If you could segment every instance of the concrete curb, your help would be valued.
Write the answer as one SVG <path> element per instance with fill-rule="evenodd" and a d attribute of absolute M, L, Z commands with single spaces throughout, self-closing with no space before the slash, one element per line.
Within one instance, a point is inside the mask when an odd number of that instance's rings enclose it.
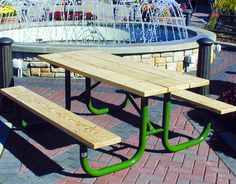
<path fill-rule="evenodd" d="M 0 117 L 0 158 L 3 152 L 5 143 L 6 143 L 7 139 L 12 127 L 12 124 L 6 120 L 6 119 L 1 116 Z"/>

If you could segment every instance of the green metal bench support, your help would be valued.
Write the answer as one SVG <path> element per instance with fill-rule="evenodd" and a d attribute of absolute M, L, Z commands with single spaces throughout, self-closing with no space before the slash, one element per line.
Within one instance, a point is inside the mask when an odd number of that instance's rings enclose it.
<path fill-rule="evenodd" d="M 205 127 L 201 134 L 195 139 L 182 143 L 175 145 L 171 145 L 169 142 L 169 127 L 170 117 L 171 101 L 171 97 L 170 93 L 168 93 L 164 95 L 163 114 L 163 122 L 164 136 L 162 140 L 164 147 L 171 152 L 175 152 L 183 150 L 193 146 L 201 143 L 208 135 L 210 131 L 211 125 L 210 121 Z"/>
<path fill-rule="evenodd" d="M 147 124 L 149 120 L 148 115 L 148 98 L 142 98 L 141 101 L 141 117 L 142 121 L 139 139 L 139 144 L 138 149 L 136 153 L 131 159 L 109 166 L 99 169 L 95 169 L 90 166 L 89 163 L 87 147 L 85 145 L 81 145 L 80 149 L 80 159 L 82 167 L 89 175 L 96 177 L 101 176 L 115 172 L 126 168 L 130 167 L 136 163 L 140 160 L 145 150 L 146 145 L 147 129 Z"/>
<path fill-rule="evenodd" d="M 141 108 L 136 104 L 131 94 L 126 93 L 126 98 L 122 104 L 117 106 L 113 109 L 105 108 L 97 109 L 92 105 L 91 98 L 91 90 L 96 87 L 101 83 L 98 82 L 91 86 L 91 79 L 86 77 L 85 86 L 85 91 L 81 94 L 85 93 L 86 97 L 86 103 L 88 108 L 92 113 L 97 114 L 104 114 L 112 111 L 113 110 L 121 109 L 125 107 L 130 101 L 139 114 L 141 119 L 141 128 L 139 134 L 139 145 L 136 154 L 132 158 L 122 162 L 113 165 L 98 169 L 95 169 L 90 166 L 88 156 L 88 149 L 86 145 L 81 144 L 80 155 L 80 159 L 82 167 L 85 171 L 87 173 L 92 176 L 96 177 L 101 176 L 115 172 L 132 166 L 139 161 L 144 153 L 146 145 L 146 140 L 147 136 L 163 132 L 164 135 L 162 141 L 165 148 L 171 152 L 174 152 L 186 149 L 193 146 L 201 143 L 208 135 L 210 131 L 211 123 L 208 123 L 199 137 L 193 140 L 187 141 L 187 142 L 175 145 L 171 145 L 169 142 L 169 125 L 170 121 L 171 101 L 171 93 L 164 94 L 163 112 L 162 125 L 164 127 L 155 129 L 152 124 L 149 120 L 148 105 L 148 97 L 141 97 Z M 69 87 L 70 83 L 70 72 L 66 71 L 66 97 L 67 107 L 69 107 L 68 104 L 70 105 L 70 102 L 67 102 L 69 99 L 71 102 L 71 87 Z"/>
<path fill-rule="evenodd" d="M 125 108 L 129 103 L 129 98 L 128 100 L 127 94 L 125 100 L 119 105 L 118 105 L 113 108 L 104 108 L 98 109 L 93 106 L 91 96 L 91 79 L 86 77 L 85 85 L 86 95 L 86 101 L 87 107 L 92 113 L 97 115 L 106 114 L 113 111 Z"/>
<path fill-rule="evenodd" d="M 65 70 L 65 105 L 67 110 L 70 110 L 71 108 L 71 101 L 73 100 L 77 100 L 83 96 L 81 95 L 85 95 L 86 103 L 87 107 L 90 111 L 92 113 L 97 115 L 106 114 L 106 113 L 121 109 L 122 109 L 128 105 L 129 104 L 129 100 L 126 94 L 126 97 L 123 103 L 114 107 L 115 108 L 104 108 L 98 109 L 93 106 L 91 96 L 91 90 L 101 84 L 101 82 L 96 82 L 95 84 L 91 85 L 91 79 L 86 77 L 85 82 L 85 91 L 80 94 L 77 96 L 71 96 L 71 79 L 70 74 L 71 72 L 67 70 Z"/>

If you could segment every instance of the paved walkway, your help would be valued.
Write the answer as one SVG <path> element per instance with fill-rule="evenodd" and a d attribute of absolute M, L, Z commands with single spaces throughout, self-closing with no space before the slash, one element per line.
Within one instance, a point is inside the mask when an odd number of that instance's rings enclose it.
<path fill-rule="evenodd" d="M 219 183 L 231 184 L 236 183 L 236 178 L 233 172 L 236 172 L 236 154 L 234 145 L 228 145 L 227 140 L 230 136 L 223 136 L 226 134 L 231 134 L 236 135 L 236 125 L 231 125 L 230 129 L 224 129 L 225 125 L 218 124 L 217 128 L 213 127 L 212 133 L 208 140 L 203 142 L 199 145 L 189 149 L 175 153 L 169 153 L 165 151 L 161 142 L 162 136 L 152 136 L 148 138 L 146 151 L 141 161 L 132 167 L 109 175 L 97 178 L 92 178 L 85 174 L 80 166 L 79 157 L 79 146 L 77 141 L 63 133 L 24 110 L 24 118 L 33 125 L 28 129 L 22 129 L 15 120 L 14 114 L 10 113 L 2 114 L 0 121 L 5 121 L 3 117 L 13 123 L 14 127 L 11 131 L 6 144 L 5 149 L 0 159 L 0 183 L 4 184 L 37 183 L 53 183 L 57 184 L 72 183 L 100 183 L 104 184 L 109 183 L 139 183 L 143 184 L 148 183 L 177 183 L 181 184 L 188 183 Z M 84 117 L 101 126 L 114 132 L 124 138 L 122 143 L 109 148 L 96 151 L 90 150 L 89 154 L 92 166 L 96 168 L 115 163 L 132 156 L 137 149 L 138 141 L 138 129 L 139 123 L 138 116 L 134 109 L 130 106 L 117 113 L 106 115 L 94 116 L 89 113 L 83 101 L 74 101 L 72 105 L 72 111 Z M 189 138 L 197 137 L 203 125 L 211 115 L 203 111 L 197 111 L 188 106 L 175 100 L 172 106 L 171 127 L 171 143 L 183 142 Z M 231 85 L 235 85 L 236 81 L 236 77 L 235 73 L 236 69 L 236 55 L 235 50 L 223 50 L 212 67 L 211 71 L 212 75 L 211 80 L 211 95 L 216 98 L 221 92 Z M 16 85 L 22 85 L 51 100 L 64 107 L 64 81 L 60 79 L 36 78 L 16 78 Z M 92 92 L 97 106 L 101 105 L 99 99 L 106 102 L 104 105 L 117 104 L 123 100 L 123 95 L 120 91 L 103 84 Z M 155 123 L 160 125 L 161 121 L 162 107 L 162 96 L 150 99 L 151 106 L 150 111 L 150 119 Z M 72 90 L 73 94 L 77 94 L 84 88 L 83 84 L 84 80 L 73 80 L 72 85 Z M 9 128 L 4 126 L 4 130 L 9 130 Z M 140 99 L 135 99 L 138 103 Z"/>
<path fill-rule="evenodd" d="M 97 178 L 92 178 L 86 175 L 80 166 L 79 157 L 79 145 L 75 140 L 26 112 L 24 112 L 25 119 L 32 124 L 41 122 L 41 124 L 32 126 L 30 129 L 22 129 L 15 123 L 15 128 L 12 130 L 7 142 L 6 147 L 0 160 L 0 183 L 99 183 L 187 183 L 236 183 L 236 178 L 220 157 L 218 153 L 223 153 L 235 161 L 235 155 L 227 145 L 218 135 L 216 131 L 212 131 L 212 135 L 208 141 L 187 150 L 174 153 L 170 153 L 166 152 L 161 143 L 161 136 L 150 136 L 148 139 L 147 148 L 141 161 L 131 168 L 127 169 L 105 176 Z M 129 106 L 124 110 L 118 113 L 106 115 L 94 116 L 89 113 L 83 101 L 75 101 L 72 105 L 72 111 L 114 132 L 123 138 L 123 143 L 106 150 L 90 151 L 91 164 L 96 168 L 118 162 L 123 159 L 131 157 L 136 152 L 138 141 L 138 128 L 139 124 L 137 114 L 133 108 Z M 197 111 L 176 101 L 172 107 L 171 125 L 172 137 L 171 143 L 175 143 L 184 141 L 191 137 L 196 137 L 200 134 L 194 126 L 201 127 L 201 123 L 208 120 L 202 117 L 202 112 Z M 16 78 L 16 85 L 23 85 L 53 101 L 60 105 L 64 105 L 64 81 L 60 79 L 34 78 Z M 211 91 L 212 95 L 218 95 L 219 91 L 214 89 L 218 84 L 218 89 L 224 86 L 225 81 L 236 84 L 235 70 L 236 53 L 229 51 L 223 51 L 212 66 L 212 75 L 213 87 Z M 105 85 L 102 85 L 93 92 L 93 96 L 97 99 L 101 99 L 110 104 L 118 104 L 124 96 L 115 89 Z M 153 122 L 160 125 L 161 120 L 162 96 L 151 99 L 150 117 Z M 78 94 L 83 88 L 83 80 L 73 80 L 73 86 L 72 90 L 73 94 Z M 14 122 L 14 116 L 10 115 L 11 122 Z"/>

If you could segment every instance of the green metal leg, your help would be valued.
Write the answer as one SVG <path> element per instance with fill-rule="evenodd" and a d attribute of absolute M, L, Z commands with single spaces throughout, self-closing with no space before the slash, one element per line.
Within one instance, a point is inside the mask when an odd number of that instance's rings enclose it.
<path fill-rule="evenodd" d="M 136 163 L 140 160 L 145 150 L 146 142 L 146 136 L 147 136 L 146 132 L 147 128 L 147 124 L 149 120 L 148 113 L 148 99 L 146 98 L 142 98 L 141 103 L 141 112 L 142 126 L 140 131 L 139 142 L 139 146 L 137 151 L 135 155 L 130 159 L 114 165 L 109 166 L 99 169 L 94 169 L 89 165 L 87 148 L 85 145 L 81 145 L 80 158 L 81 164 L 83 169 L 90 175 L 96 177 L 101 176 L 115 172 L 126 168 L 130 167 Z"/>
<path fill-rule="evenodd" d="M 110 109 L 112 108 L 104 108 L 98 109 L 93 106 L 91 98 L 91 89 L 90 91 L 91 84 L 91 80 L 90 78 L 86 78 L 86 92 L 87 90 L 86 97 L 86 101 L 87 107 L 90 111 L 91 112 L 94 114 L 98 115 L 105 114 L 112 111 L 120 109 L 122 109 L 128 105 L 129 101 L 127 95 L 123 103 L 119 105 L 114 108 Z"/>
<path fill-rule="evenodd" d="M 199 136 L 199 137 L 193 140 L 187 141 L 187 142 L 175 145 L 171 145 L 169 142 L 169 129 L 170 111 L 171 101 L 171 97 L 170 93 L 164 95 L 163 113 L 163 121 L 164 137 L 162 140 L 164 147 L 168 150 L 172 152 L 175 152 L 186 149 L 193 146 L 201 143 L 208 135 L 210 131 L 211 123 L 209 122 L 206 126 L 203 131 Z"/>
<path fill-rule="evenodd" d="M 161 128 L 155 129 L 152 125 L 150 121 L 148 121 L 148 128 L 147 135 L 151 135 L 156 134 L 163 132 L 163 129 Z"/>

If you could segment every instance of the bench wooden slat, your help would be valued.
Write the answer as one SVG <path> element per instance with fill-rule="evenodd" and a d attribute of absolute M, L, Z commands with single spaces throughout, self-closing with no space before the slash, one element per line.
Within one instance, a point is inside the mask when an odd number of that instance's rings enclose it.
<path fill-rule="evenodd" d="M 73 72 L 78 73 L 86 77 L 92 78 L 94 79 L 124 90 L 137 95 L 145 97 L 154 95 L 161 94 L 168 92 L 168 89 L 159 85 L 148 82 L 129 76 L 105 69 L 89 64 L 80 61 L 71 57 L 65 57 L 58 54 L 48 54 L 50 55 L 46 55 L 38 56 L 38 58 L 66 69 Z M 53 62 L 55 61 L 59 62 L 57 63 Z"/>
<path fill-rule="evenodd" d="M 0 90 L 1 94 L 9 98 L 18 104 L 29 110 L 46 121 L 50 123 L 64 132 L 70 135 L 77 140 L 94 149 L 100 148 L 111 145 L 121 142 L 121 138 L 113 133 L 108 131 L 97 125 L 79 116 L 50 101 L 39 95 L 38 95 L 31 91 L 21 86 L 15 86 L 17 87 L 5 88 Z"/>
<path fill-rule="evenodd" d="M 109 61 L 110 62 L 122 64 L 126 67 L 130 66 L 129 67 L 137 69 L 164 77 L 164 78 L 173 80 L 178 81 L 182 83 L 188 84 L 190 87 L 191 88 L 199 87 L 202 86 L 209 85 L 209 80 L 203 79 L 195 76 L 187 75 L 183 73 L 173 71 L 169 71 L 168 69 L 168 73 L 166 70 L 155 68 L 154 67 L 144 63 L 141 63 L 137 61 L 130 59 L 123 58 L 118 56 L 104 53 L 97 51 L 79 51 L 77 52 L 68 52 L 68 55 L 73 55 L 83 53 L 88 54 L 94 57 Z"/>
<path fill-rule="evenodd" d="M 177 91 L 172 93 L 173 96 L 175 97 L 186 101 L 186 100 L 195 105 L 203 108 L 221 115 L 224 114 L 236 111 L 236 106 L 231 105 L 217 100 L 213 99 L 185 90 L 180 90 L 182 91 Z"/>

